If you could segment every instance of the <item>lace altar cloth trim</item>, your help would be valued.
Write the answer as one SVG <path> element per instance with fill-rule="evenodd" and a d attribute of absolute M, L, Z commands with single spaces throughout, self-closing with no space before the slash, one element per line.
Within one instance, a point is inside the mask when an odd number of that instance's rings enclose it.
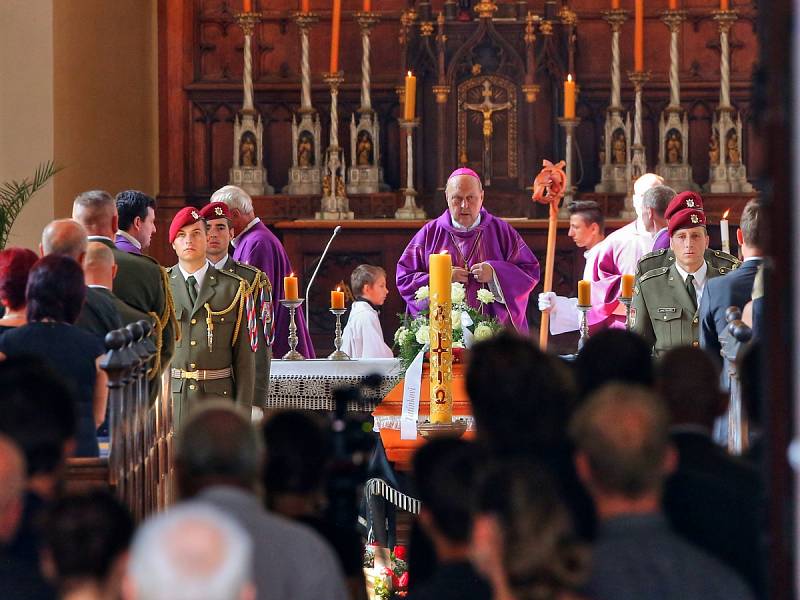
<path fill-rule="evenodd" d="M 272 360 L 271 367 L 269 393 L 265 405 L 266 409 L 279 408 L 289 408 L 305 410 L 334 410 L 333 391 L 340 387 L 358 386 L 366 375 L 378 374 L 384 377 L 373 402 L 358 403 L 352 402 L 348 403 L 348 410 L 354 411 L 371 412 L 376 406 L 402 378 L 403 373 L 398 359 L 379 359 L 340 361 L 321 360 L 290 361 Z"/>
<path fill-rule="evenodd" d="M 383 429 L 400 430 L 401 426 L 401 417 L 392 415 L 393 416 L 373 416 L 374 422 L 373 432 L 379 432 Z M 462 416 L 458 415 L 456 419 L 462 419 L 466 421 L 468 425 L 468 431 L 473 431 L 475 428 L 474 417 L 470 416 Z"/>

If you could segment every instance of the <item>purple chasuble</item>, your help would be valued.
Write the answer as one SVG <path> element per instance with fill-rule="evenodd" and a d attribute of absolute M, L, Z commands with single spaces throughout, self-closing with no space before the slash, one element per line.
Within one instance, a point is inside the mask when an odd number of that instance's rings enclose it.
<path fill-rule="evenodd" d="M 141 250 L 134 245 L 127 239 L 120 235 L 115 235 L 114 244 L 118 250 L 134 254 L 141 255 Z"/>
<path fill-rule="evenodd" d="M 277 302 L 284 297 L 283 278 L 293 272 L 284 248 L 278 239 L 263 223 L 259 221 L 235 240 L 233 259 L 260 269 L 268 276 L 273 287 L 275 335 L 272 351 L 275 358 L 281 358 L 289 349 L 288 343 L 289 327 L 289 310 Z M 296 349 L 306 358 L 315 358 L 314 348 L 305 321 L 303 311 L 299 309 L 294 316 L 297 326 L 298 344 Z"/>
<path fill-rule="evenodd" d="M 661 229 L 656 236 L 652 249 L 652 251 L 655 251 L 663 249 L 670 249 L 670 237 L 667 228 Z"/>
<path fill-rule="evenodd" d="M 452 255 L 454 267 L 469 268 L 478 263 L 488 262 L 493 268 L 506 304 L 496 301 L 485 306 L 485 312 L 505 325 L 512 325 L 520 332 L 528 332 L 526 312 L 530 294 L 540 278 L 539 262 L 521 237 L 510 225 L 501 219 L 494 217 L 482 208 L 480 225 L 469 231 L 460 230 L 453 227 L 449 211 L 445 211 L 440 217 L 427 223 L 411 240 L 398 262 L 396 280 L 399 292 L 406 302 L 409 312 L 414 316 L 427 307 L 427 300 L 418 303 L 414 297 L 418 288 L 429 284 L 428 255 L 446 250 Z M 477 291 L 489 284 L 481 284 L 470 276 L 466 288 L 466 298 L 469 305 L 476 308 L 482 306 L 477 300 Z"/>

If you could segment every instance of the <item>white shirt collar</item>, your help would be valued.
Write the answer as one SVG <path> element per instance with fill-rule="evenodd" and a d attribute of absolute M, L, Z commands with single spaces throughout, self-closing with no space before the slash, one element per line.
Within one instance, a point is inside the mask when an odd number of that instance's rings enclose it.
<path fill-rule="evenodd" d="M 198 293 L 202 286 L 203 282 L 208 270 L 210 263 L 206 260 L 202 267 L 193 273 L 189 273 L 183 269 L 179 262 L 178 266 L 185 280 L 187 280 L 190 275 L 194 277 L 197 282 L 197 287 Z"/>
<path fill-rule="evenodd" d="M 450 215 L 451 219 L 451 223 L 454 228 L 459 231 L 470 231 L 474 229 L 480 225 L 481 221 L 481 214 L 479 213 L 475 221 L 472 225 L 467 227 L 460 224 Z"/>
<path fill-rule="evenodd" d="M 102 285 L 96 284 L 90 284 L 86 287 L 93 288 L 110 290 L 111 289 L 107 287 Z"/>
<path fill-rule="evenodd" d="M 260 222 L 260 217 L 256 217 L 250 221 L 246 227 L 237 235 L 231 240 L 231 244 L 235 247 L 237 246 L 240 239 L 242 235 L 243 235 L 259 222 Z"/>
<path fill-rule="evenodd" d="M 753 261 L 757 261 L 755 260 L 762 261 L 763 259 L 763 257 L 759 256 L 752 256 L 744 259 L 743 260 L 743 264 L 744 262 Z"/>
<path fill-rule="evenodd" d="M 117 230 L 116 235 L 123 237 L 138 249 L 141 250 L 142 246 L 140 242 L 135 238 L 131 235 L 125 231 L 121 230 Z"/>
<path fill-rule="evenodd" d="M 704 260 L 701 267 L 696 272 L 692 274 L 694 278 L 692 282 L 696 292 L 697 304 L 699 306 L 703 294 L 708 272 L 708 265 Z M 675 266 L 685 285 L 688 273 L 679 266 L 676 260 Z"/>
<path fill-rule="evenodd" d="M 221 260 L 215 263 L 210 262 L 211 266 L 218 270 L 223 270 L 223 268 L 227 261 L 228 261 L 229 255 L 226 253 Z"/>
<path fill-rule="evenodd" d="M 106 240 L 111 241 L 113 244 L 113 240 L 110 237 L 98 235 L 91 235 L 87 236 L 88 241 Z"/>

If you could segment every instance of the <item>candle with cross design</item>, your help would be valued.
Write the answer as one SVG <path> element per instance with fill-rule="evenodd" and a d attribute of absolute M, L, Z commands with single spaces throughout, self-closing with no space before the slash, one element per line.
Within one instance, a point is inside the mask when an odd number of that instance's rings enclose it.
<path fill-rule="evenodd" d="M 452 423 L 452 327 L 451 316 L 452 304 L 451 297 L 452 257 L 446 253 L 429 255 L 430 361 L 430 423 Z"/>

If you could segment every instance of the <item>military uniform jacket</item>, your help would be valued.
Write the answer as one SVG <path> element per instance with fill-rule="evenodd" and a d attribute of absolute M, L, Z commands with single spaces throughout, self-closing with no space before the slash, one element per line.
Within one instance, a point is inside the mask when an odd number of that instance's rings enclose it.
<path fill-rule="evenodd" d="M 119 250 L 111 239 L 99 236 L 90 236 L 89 240 L 102 243 L 112 250 L 118 269 L 113 285 L 113 294 L 133 308 L 149 315 L 153 313 L 158 317 L 161 334 L 156 341 L 159 351 L 159 372 L 168 366 L 173 353 L 175 338 L 174 320 L 171 309 L 171 296 L 163 268 L 152 258 L 142 255 L 137 255 Z M 153 372 L 152 379 L 159 373 Z"/>
<path fill-rule="evenodd" d="M 272 286 L 266 274 L 256 268 L 234 260 L 229 255 L 222 270 L 236 275 L 245 280 L 250 288 L 250 293 L 255 304 L 257 319 L 256 323 L 258 343 L 255 359 L 254 401 L 257 406 L 264 407 L 268 396 L 270 371 L 272 352 L 270 342 L 264 334 L 264 323 L 261 318 L 260 301 L 260 289 L 254 289 L 253 284 L 260 273 L 260 285 L 264 286 L 264 301 L 272 303 Z M 268 313 L 267 331 L 271 326 L 272 314 Z"/>
<path fill-rule="evenodd" d="M 209 266 L 194 305 L 190 301 L 185 279 L 178 266 L 172 266 L 168 271 L 180 336 L 175 345 L 175 350 L 172 360 L 172 368 L 186 371 L 232 369 L 232 376 L 219 379 L 200 380 L 173 376 L 171 382 L 175 424 L 179 425 L 189 409 L 203 399 L 219 398 L 235 400 L 237 405 L 249 413 L 253 400 L 255 369 L 254 355 L 249 344 L 246 323 L 244 291 L 247 285 L 238 276 L 225 272 L 221 272 Z M 207 321 L 209 316 L 206 304 L 211 308 L 212 342 L 210 346 Z"/>
<path fill-rule="evenodd" d="M 671 249 L 667 248 L 654 251 L 643 256 L 638 263 L 636 275 L 638 280 L 642 275 L 652 270 L 674 264 L 675 258 L 674 252 Z M 742 263 L 737 258 L 732 255 L 719 250 L 714 250 L 707 248 L 704 252 L 704 258 L 707 263 L 716 270 L 723 269 L 725 273 L 738 268 Z"/>
<path fill-rule="evenodd" d="M 654 355 L 658 357 L 671 348 L 688 345 L 699 346 L 699 308 L 695 308 L 687 290 L 684 281 L 673 262 L 670 266 L 663 266 L 649 271 L 640 277 L 634 289 L 631 311 L 631 330 L 641 335 L 653 349 Z M 723 275 L 728 270 L 710 265 L 707 260 L 707 280 Z"/>

